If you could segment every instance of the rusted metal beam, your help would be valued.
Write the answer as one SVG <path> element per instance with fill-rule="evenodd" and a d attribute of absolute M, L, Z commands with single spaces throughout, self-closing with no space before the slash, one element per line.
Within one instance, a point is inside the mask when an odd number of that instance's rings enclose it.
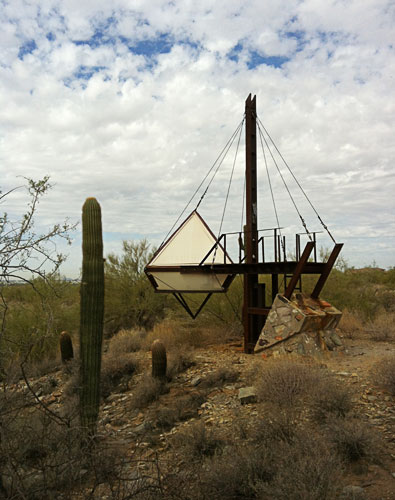
<path fill-rule="evenodd" d="M 315 243 L 310 241 L 306 244 L 305 248 L 297 265 L 290 281 L 283 295 L 289 300 L 290 298 L 305 267 L 312 251 L 315 246 Z"/>
<path fill-rule="evenodd" d="M 159 266 L 148 269 L 148 272 L 162 271 L 179 271 L 186 274 L 201 273 L 232 274 L 293 274 L 298 264 L 296 261 L 287 261 L 285 262 L 270 262 L 251 264 L 244 263 L 238 264 L 223 264 L 205 265 L 201 266 L 197 265 L 191 266 Z M 327 264 L 318 262 L 307 262 L 303 270 L 303 274 L 321 274 Z"/>
<path fill-rule="evenodd" d="M 258 218 L 257 201 L 257 163 L 256 140 L 256 96 L 252 97 L 250 93 L 245 103 L 245 130 L 246 152 L 246 167 L 245 171 L 246 179 L 246 209 L 245 246 L 246 266 L 258 264 L 258 229 L 257 222 Z M 260 334 L 259 327 L 261 323 L 256 316 L 249 314 L 249 308 L 254 307 L 259 307 L 258 280 L 258 273 L 250 273 L 246 270 L 244 274 L 244 294 L 243 313 L 244 335 L 244 347 L 246 353 L 252 352 L 248 346 L 252 343 L 256 341 Z"/>
<path fill-rule="evenodd" d="M 332 269 L 341 250 L 343 246 L 343 243 L 337 243 L 334 247 L 329 257 L 327 262 L 324 264 L 324 268 L 318 281 L 311 295 L 312 298 L 318 298 L 327 280 Z"/>
<path fill-rule="evenodd" d="M 271 309 L 272 308 L 266 307 L 261 308 L 257 307 L 251 307 L 248 309 L 248 313 L 253 315 L 257 315 L 266 316 L 268 315 Z"/>

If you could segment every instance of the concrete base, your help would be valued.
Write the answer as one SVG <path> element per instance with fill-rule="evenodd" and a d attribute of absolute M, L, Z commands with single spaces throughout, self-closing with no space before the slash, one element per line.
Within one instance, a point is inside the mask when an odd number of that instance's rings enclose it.
<path fill-rule="evenodd" d="M 294 351 L 304 354 L 336 349 L 341 347 L 341 341 L 335 330 L 343 313 L 326 301 L 312 298 L 300 293 L 295 293 L 290 301 L 280 294 L 276 296 L 264 327 L 254 349 L 255 353 L 271 349 L 278 344 L 283 344 L 282 350 Z"/>

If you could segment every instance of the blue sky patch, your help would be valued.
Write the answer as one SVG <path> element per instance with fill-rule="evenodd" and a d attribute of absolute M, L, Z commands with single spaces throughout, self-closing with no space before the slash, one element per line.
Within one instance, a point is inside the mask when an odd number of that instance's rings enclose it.
<path fill-rule="evenodd" d="M 233 61 L 238 62 L 240 53 L 243 49 L 242 43 L 238 42 L 227 55 L 228 58 Z"/>
<path fill-rule="evenodd" d="M 304 31 L 300 30 L 293 30 L 289 31 L 285 31 L 281 33 L 281 36 L 285 36 L 287 38 L 295 40 L 297 44 L 296 52 L 299 52 L 303 50 L 303 49 L 306 45 L 306 34 Z"/>
<path fill-rule="evenodd" d="M 34 40 L 29 40 L 24 43 L 24 44 L 20 46 L 18 54 L 18 58 L 23 61 L 24 56 L 33 52 L 37 47 L 35 40 L 33 39 Z"/>
<path fill-rule="evenodd" d="M 106 69 L 106 67 L 104 66 L 87 66 L 81 65 L 74 74 L 75 78 L 84 80 L 88 80 L 96 73 L 102 70 Z"/>
<path fill-rule="evenodd" d="M 250 51 L 250 58 L 247 64 L 248 69 L 253 69 L 261 65 L 274 66 L 272 67 L 278 68 L 282 67 L 283 64 L 289 61 L 289 58 L 284 56 L 264 56 L 255 51 Z"/>
<path fill-rule="evenodd" d="M 167 34 L 162 34 L 154 39 L 150 39 L 142 40 L 135 42 L 131 43 L 127 40 L 122 40 L 127 44 L 130 51 L 137 55 L 142 55 L 148 57 L 158 54 L 169 53 L 174 45 L 174 40 Z"/>
<path fill-rule="evenodd" d="M 247 64 L 248 69 L 253 69 L 262 64 L 275 67 L 282 67 L 283 64 L 289 60 L 289 58 L 284 56 L 265 56 L 256 51 L 248 51 L 249 58 Z M 238 42 L 227 55 L 228 58 L 233 61 L 238 62 L 241 54 L 244 49 L 242 42 Z"/>
<path fill-rule="evenodd" d="M 114 17 L 108 17 L 105 21 L 101 23 L 97 26 L 93 35 L 91 38 L 84 40 L 75 40 L 72 42 L 76 45 L 87 45 L 92 48 L 96 48 L 103 45 L 114 45 L 116 40 L 114 36 L 109 33 L 109 28 L 113 25 L 117 23 Z"/>

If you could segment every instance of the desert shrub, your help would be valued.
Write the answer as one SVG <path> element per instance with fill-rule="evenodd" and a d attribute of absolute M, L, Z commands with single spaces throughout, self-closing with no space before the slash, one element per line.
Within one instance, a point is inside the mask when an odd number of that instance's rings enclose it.
<path fill-rule="evenodd" d="M 139 408 L 143 408 L 147 406 L 151 403 L 159 398 L 164 393 L 168 392 L 167 386 L 158 379 L 152 377 L 151 374 L 145 374 L 137 384 L 133 390 L 132 403 L 134 407 Z"/>
<path fill-rule="evenodd" d="M 142 349 L 144 339 L 146 332 L 142 330 L 121 330 L 117 333 L 109 340 L 107 353 L 115 355 L 122 354 L 126 353 L 136 352 Z"/>
<path fill-rule="evenodd" d="M 196 364 L 193 353 L 189 350 L 185 352 L 185 351 L 181 349 L 173 348 L 168 357 L 167 372 L 167 376 L 170 381 L 177 375 L 187 370 Z"/>
<path fill-rule="evenodd" d="M 78 288 L 75 284 L 62 280 L 58 275 L 46 280 L 39 278 L 32 281 L 32 285 L 20 285 L 4 287 L 3 291 L 7 304 L 7 320 L 4 333 L 0 347 L 0 353 L 4 359 L 9 359 L 15 357 L 23 358 L 27 357 L 30 363 L 39 362 L 44 359 L 55 359 L 58 353 L 59 337 L 60 332 L 66 329 L 71 332 L 78 330 L 79 320 Z"/>
<path fill-rule="evenodd" d="M 218 430 L 206 427 L 202 421 L 196 421 L 179 431 L 173 436 L 172 445 L 175 448 L 183 454 L 197 459 L 201 459 L 205 457 L 212 456 L 216 453 L 219 453 L 224 445 L 224 441 L 217 436 Z"/>
<path fill-rule="evenodd" d="M 311 406 L 313 419 L 318 422 L 321 422 L 334 417 L 344 417 L 353 409 L 352 392 L 344 383 L 342 383 L 329 374 L 327 376 L 319 381 L 314 387 L 311 393 L 311 397 L 310 406 Z"/>
<path fill-rule="evenodd" d="M 260 498 L 257 495 L 256 487 L 257 483 L 270 481 L 274 475 L 276 466 L 272 449 L 265 447 L 240 447 L 230 446 L 224 450 L 223 454 L 219 456 L 215 455 L 205 463 L 204 473 L 201 474 L 200 480 L 195 487 L 197 491 L 196 498 L 202 499 L 209 498 L 215 500 L 221 500 L 225 498 L 231 500 Z"/>
<path fill-rule="evenodd" d="M 256 498 L 261 499 L 315 500 L 337 499 L 341 488 L 340 476 L 342 471 L 340 462 L 336 455 L 326 441 L 321 439 L 315 439 L 311 432 L 301 431 L 291 443 L 283 442 L 278 443 L 274 449 L 275 470 L 269 480 L 258 480 L 255 486 Z"/>
<path fill-rule="evenodd" d="M 172 407 L 164 407 L 156 410 L 153 420 L 157 428 L 162 432 L 167 431 L 174 427 L 175 423 L 179 420 L 179 413 L 176 408 Z"/>
<path fill-rule="evenodd" d="M 61 498 L 64 491 L 71 490 L 78 487 L 81 483 L 81 468 L 85 468 L 86 460 L 86 450 L 81 449 L 78 429 L 70 428 L 55 420 L 45 413 L 33 409 L 21 411 L 9 407 L 10 412 L 8 420 L 2 419 L 2 438 L 0 442 L 2 461 L 2 474 L 4 486 L 7 493 L 4 498 L 25 498 L 38 499 Z"/>
<path fill-rule="evenodd" d="M 346 462 L 350 463 L 365 459 L 369 461 L 375 462 L 379 460 L 379 456 L 381 451 L 379 443 L 379 439 L 374 430 L 366 423 L 360 420 L 355 418 L 351 419 L 334 419 L 327 424 L 326 431 L 329 439 L 335 446 L 340 457 Z"/>
<path fill-rule="evenodd" d="M 217 343 L 224 342 L 230 338 L 239 337 L 242 333 L 242 320 L 243 286 L 242 279 L 236 278 L 232 283 L 226 294 L 219 293 L 213 294 L 195 320 L 191 320 L 199 329 L 208 330 L 208 341 Z M 187 314 L 175 299 L 171 299 L 168 304 L 170 310 L 169 312 L 172 318 L 178 320 L 183 320 L 187 318 Z M 204 299 L 206 294 L 191 294 L 187 296 L 187 301 L 193 311 L 196 311 Z"/>
<path fill-rule="evenodd" d="M 174 407 L 178 413 L 178 419 L 183 421 L 197 416 L 197 411 L 206 399 L 206 394 L 201 391 L 195 391 L 190 393 L 183 396 L 178 397 L 174 403 Z"/>
<path fill-rule="evenodd" d="M 273 442 L 284 441 L 282 442 L 292 443 L 301 424 L 300 413 L 288 407 L 282 408 L 269 406 L 264 409 L 262 418 L 257 419 L 254 423 L 254 425 L 247 434 L 250 440 L 259 445 L 266 445 L 271 446 Z"/>
<path fill-rule="evenodd" d="M 394 287 L 394 270 L 383 272 L 373 267 L 362 269 L 353 269 L 343 265 L 341 269 L 334 269 L 331 273 L 326 283 L 322 293 L 323 297 L 341 310 L 347 309 L 360 317 L 362 321 L 373 320 L 380 310 L 393 311 L 395 297 L 393 293 Z M 306 293 L 310 293 L 315 285 L 316 279 L 314 276 L 303 276 L 303 288 Z"/>
<path fill-rule="evenodd" d="M 58 371 L 62 368 L 60 361 L 56 358 L 48 358 L 46 357 L 42 359 L 38 359 L 34 361 L 28 362 L 24 365 L 26 374 L 30 377 L 41 377 L 45 375 L 52 374 Z"/>
<path fill-rule="evenodd" d="M 377 316 L 373 320 L 368 322 L 366 329 L 372 339 L 376 341 L 389 341 L 395 337 L 395 313 L 389 313 L 381 309 Z"/>
<path fill-rule="evenodd" d="M 101 371 L 101 381 L 100 388 L 102 397 L 108 397 L 116 389 L 123 391 L 128 389 L 128 381 L 138 368 L 139 364 L 134 354 L 131 353 L 117 354 L 110 353 L 103 357 Z"/>
<path fill-rule="evenodd" d="M 171 429 L 177 421 L 185 421 L 192 418 L 196 418 L 198 415 L 198 410 L 205 400 L 205 394 L 199 390 L 188 394 L 177 396 L 172 403 L 171 407 L 163 407 L 156 410 L 154 417 L 156 427 L 163 431 Z"/>
<path fill-rule="evenodd" d="M 153 253 L 149 248 L 149 243 L 145 240 L 138 242 L 123 241 L 123 252 L 121 256 L 111 254 L 107 256 L 105 264 L 105 284 L 106 288 L 105 307 L 105 331 L 107 335 L 112 335 L 121 329 L 140 328 L 150 328 L 164 317 L 167 300 L 167 294 L 155 294 L 154 289 L 145 275 L 144 268 L 151 258 Z"/>
<path fill-rule="evenodd" d="M 83 443 L 79 428 L 67 426 L 47 413 L 33 409 L 20 411 L 15 408 L 7 408 L 12 411 L 7 418 L 2 414 L 2 421 L 0 447 L 1 467 L 0 497 L 12 499 L 21 498 L 35 500 L 43 500 L 93 497 L 98 498 L 134 498 L 139 492 L 159 490 L 154 472 L 148 471 L 151 476 L 141 477 L 133 464 L 136 460 L 127 456 L 121 445 L 104 437 Z M 125 475 L 126 465 L 130 473 Z"/>
<path fill-rule="evenodd" d="M 222 367 L 204 377 L 200 384 L 201 388 L 208 388 L 221 386 L 227 383 L 231 383 L 237 381 L 240 375 L 238 371 L 233 368 L 227 367 Z"/>
<path fill-rule="evenodd" d="M 184 349 L 198 347 L 203 345 L 205 337 L 204 329 L 186 318 L 177 320 L 172 318 L 167 318 L 154 326 L 152 330 L 148 332 L 145 343 L 148 350 L 154 340 L 158 338 L 163 342 L 168 352 L 169 352 L 173 349 Z"/>
<path fill-rule="evenodd" d="M 373 377 L 376 383 L 388 391 L 391 395 L 395 396 L 395 356 L 393 355 L 383 359 L 373 367 Z"/>
<path fill-rule="evenodd" d="M 225 498 L 232 500 L 244 499 L 253 500 L 281 499 L 300 500 L 336 500 L 342 487 L 342 465 L 333 448 L 322 435 L 315 435 L 311 429 L 303 428 L 296 431 L 294 438 L 291 442 L 266 437 L 264 441 L 235 440 L 232 432 L 232 440 L 221 449 L 221 453 L 216 452 L 202 460 L 186 461 L 187 476 L 184 480 L 189 486 L 188 493 L 178 497 L 184 499 L 204 499 L 221 500 Z M 181 453 L 190 453 L 190 449 L 181 449 Z"/>
<path fill-rule="evenodd" d="M 256 383 L 257 394 L 260 401 L 269 403 L 282 408 L 296 407 L 304 401 L 322 376 L 318 369 L 314 365 L 310 365 L 294 359 L 282 358 L 284 359 L 275 360 L 264 365 L 258 375 Z"/>
<path fill-rule="evenodd" d="M 345 308 L 340 322 L 339 327 L 345 335 L 347 337 L 351 339 L 355 338 L 359 334 L 365 330 L 363 324 L 361 320 L 356 313 L 352 312 Z"/>
<path fill-rule="evenodd" d="M 79 360 L 74 358 L 66 364 L 62 366 L 62 371 L 65 382 L 63 389 L 64 395 L 70 396 L 78 393 L 79 381 L 79 376 L 80 364 Z"/>

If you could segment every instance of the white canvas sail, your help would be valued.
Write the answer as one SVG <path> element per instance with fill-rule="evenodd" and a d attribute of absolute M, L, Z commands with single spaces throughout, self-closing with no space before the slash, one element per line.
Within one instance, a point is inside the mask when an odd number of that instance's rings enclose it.
<path fill-rule="evenodd" d="M 229 275 L 209 273 L 180 273 L 180 266 L 199 265 L 203 259 L 210 251 L 216 243 L 215 237 L 198 212 L 194 211 L 165 243 L 147 266 L 147 272 L 155 279 L 157 291 L 207 292 L 217 292 L 224 291 L 224 283 Z M 231 259 L 226 255 L 222 247 L 218 245 L 217 249 L 206 258 L 204 264 L 232 263 Z"/>

